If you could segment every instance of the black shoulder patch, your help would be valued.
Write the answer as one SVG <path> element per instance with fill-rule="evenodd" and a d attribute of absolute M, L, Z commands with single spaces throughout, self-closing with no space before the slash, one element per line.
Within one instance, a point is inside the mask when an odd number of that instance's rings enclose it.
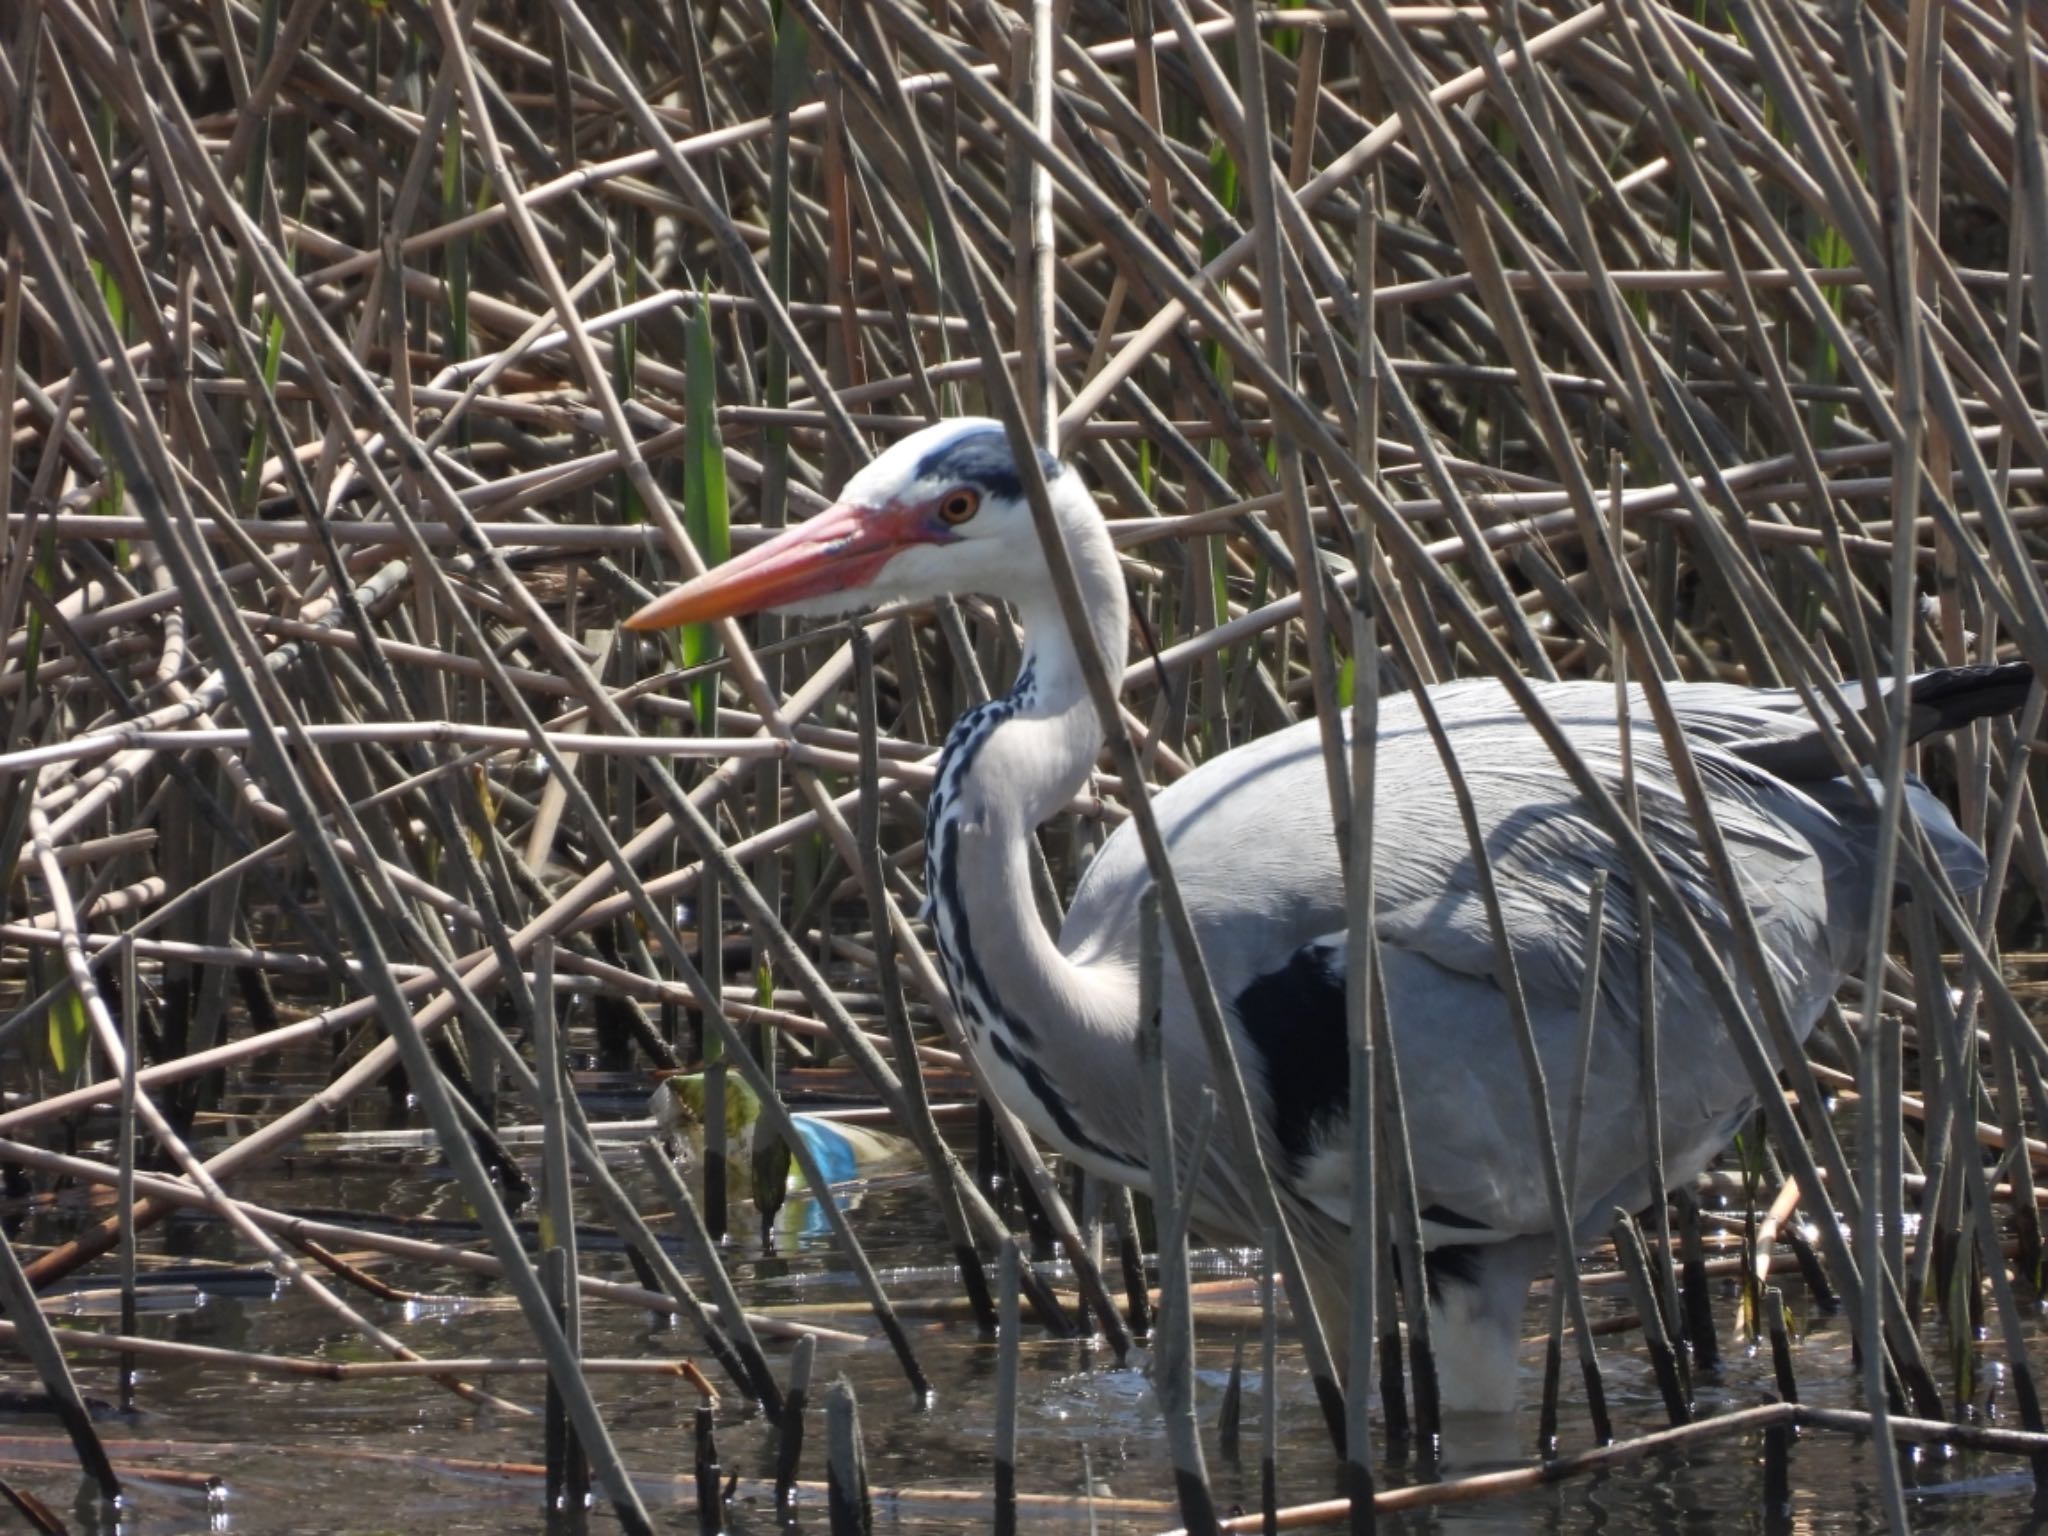
<path fill-rule="evenodd" d="M 1236 997 L 1236 1010 L 1242 1031 L 1255 1048 L 1271 1106 L 1273 1131 L 1293 1173 L 1299 1175 L 1317 1145 L 1319 1129 L 1327 1122 L 1341 1121 L 1348 1116 L 1350 1076 L 1344 982 L 1327 945 L 1311 944 L 1298 949 L 1283 967 L 1253 979 Z"/>

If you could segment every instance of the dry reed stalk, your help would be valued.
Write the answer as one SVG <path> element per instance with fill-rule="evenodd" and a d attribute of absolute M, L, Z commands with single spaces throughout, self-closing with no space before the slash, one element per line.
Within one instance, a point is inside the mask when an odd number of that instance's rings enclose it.
<path fill-rule="evenodd" d="M 1047 5 L 961 16 L 877 0 L 835 11 L 792 0 L 771 40 L 746 7 L 625 16 L 563 0 L 529 17 L 440 0 L 414 12 L 176 5 L 130 50 L 87 0 L 43 0 L 0 37 L 7 255 L 0 281 L 0 798 L 0 1151 L 37 1175 L 122 1182 L 135 1138 L 207 1105 L 217 1075 L 375 1023 L 384 1037 L 179 1182 L 137 1172 L 116 1214 L 28 1266 L 38 1280 L 142 1243 L 168 1211 L 207 1205 L 284 1274 L 297 1262 L 267 1234 L 356 1242 L 219 1193 L 402 1069 L 497 1245 L 496 1259 L 410 1239 L 409 1257 L 472 1274 L 507 1264 L 543 1354 L 574 1371 L 479 1154 L 516 1190 L 516 1146 L 489 1122 L 534 1113 L 549 1082 L 499 1025 L 633 1011 L 612 1052 L 637 1064 L 684 1065 L 664 1027 L 686 1009 L 763 1106 L 762 1144 L 789 1137 L 782 1056 L 839 1050 L 925 1154 L 967 1288 L 1008 1227 L 936 1134 L 916 1071 L 960 1062 L 957 1021 L 917 925 L 915 807 L 952 709 L 1006 674 L 1015 638 L 974 605 L 878 616 L 860 689 L 841 635 L 768 623 L 684 667 L 609 639 L 617 614 L 702 557 L 667 499 L 711 413 L 744 544 L 824 500 L 878 440 L 941 412 L 989 409 L 1088 465 L 1120 510 L 1116 534 L 1159 655 L 1090 658 L 1111 766 L 1046 841 L 1039 881 L 1055 897 L 1080 847 L 1125 808 L 1151 843 L 1148 785 L 1314 710 L 1358 910 L 1370 910 L 1370 752 L 1343 748 L 1344 688 L 1362 721 L 1388 664 L 1417 681 L 1499 672 L 1617 840 L 1643 924 L 1675 898 L 1643 842 L 1631 779 L 1613 796 L 1544 719 L 1522 677 L 1592 676 L 1635 685 L 1700 814 L 1666 686 L 1682 678 L 1785 683 L 1899 804 L 1903 721 L 1842 688 L 2015 653 L 2048 665 L 2042 383 L 2048 217 L 2035 16 L 1980 7 L 1675 6 L 1655 0 L 1558 7 Z M 1863 1330 L 1878 1329 L 1919 1413 L 1975 1384 L 1964 1359 L 1922 1359 L 1925 1294 L 1996 1312 L 2029 1425 L 2031 1376 L 2010 1280 L 2036 1280 L 2044 1042 L 1999 962 L 2036 939 L 2048 864 L 2033 777 L 2040 696 L 2021 719 L 1931 756 L 1995 872 L 1984 900 L 1959 900 L 1888 811 L 1885 854 L 1918 897 L 1889 994 L 1890 879 L 1876 883 L 1864 1018 L 1903 1006 L 1913 1027 L 1850 1106 L 1875 1140 L 1849 1158 L 1746 923 L 1728 956 L 1674 933 L 1727 1018 L 1777 1150 Z M 1405 1123 L 1365 942 L 1354 956 L 1355 1097 L 1362 1275 L 1381 1273 L 1383 1219 L 1413 1308 L 1421 1285 Z M 582 1179 L 668 1294 L 581 1275 L 575 1289 L 712 1320 L 652 1242 L 569 1093 L 550 1109 L 550 1191 Z M 995 1124 L 1120 1350 L 1124 1328 L 1051 1171 L 1007 1112 Z M 1220 1002 L 1197 988 L 1229 1125 L 1257 1146 Z M 125 1107 L 118 1169 L 50 1150 L 96 1105 Z M 1276 1245 L 1332 1425 L 1337 1383 L 1279 1222 Z M 1393 1295 L 1357 1285 L 1349 1366 L 1360 1389 Z M 801 1157 L 848 1261 L 872 1280 L 861 1237 Z M 746 924 L 753 988 L 723 975 L 723 911 Z M 1202 971 L 1162 861 L 1166 926 L 1186 975 Z M 1354 1392 L 1345 1457 L 1368 1490 L 1363 1398 Z M 1658 1201 L 1655 1290 L 1670 1309 L 1670 1226 Z M 1733 858 L 1703 821 L 1711 879 L 1738 895 Z M 709 390 L 685 343 L 700 313 L 715 340 Z M 1418 1429 L 1434 1434 L 1427 1362 L 1416 1373 Z M 1059 1305 L 1030 1267 L 1019 1276 L 1043 1317 Z M 227 112 L 185 61 L 219 69 Z"/>

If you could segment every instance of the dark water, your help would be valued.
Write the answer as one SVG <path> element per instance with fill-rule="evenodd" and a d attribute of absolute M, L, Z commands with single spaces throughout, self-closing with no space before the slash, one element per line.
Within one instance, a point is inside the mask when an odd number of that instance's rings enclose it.
<path fill-rule="evenodd" d="M 132 1492 L 121 1532 L 506 1532 L 542 1528 L 538 1479 L 494 1465 L 541 1460 L 540 1421 L 480 1412 L 423 1379 L 336 1382 L 255 1378 L 232 1371 L 153 1366 L 141 1374 L 136 1414 L 102 1424 Z M 798 1200 L 775 1258 L 736 1258 L 735 1275 L 751 1305 L 806 1307 L 815 1320 L 871 1337 L 871 1343 L 820 1347 L 816 1388 L 842 1374 L 857 1387 L 880 1531 L 985 1530 L 989 1506 L 892 1496 L 891 1489 L 984 1491 L 990 1486 L 995 1352 L 966 1324 L 910 1319 L 911 1335 L 938 1397 L 920 1408 L 865 1314 L 825 1310 L 860 1296 Z M 1879 1527 L 1870 1447 L 1851 1437 L 1808 1432 L 1793 1449 L 1794 1507 L 1789 1525 L 1767 1526 L 1761 1511 L 1761 1437 L 1737 1436 L 1495 1502 L 1401 1515 L 1382 1524 L 1398 1531 L 1855 1532 Z M 1179 1525 L 1177 1514 L 1126 1503 L 1171 1499 L 1171 1478 L 1147 1380 L 1099 1348 L 1027 1337 L 1022 1350 L 1020 1489 L 1056 1502 L 1023 1510 L 1027 1530 L 1151 1533 Z M 348 1208 L 397 1221 L 427 1217 L 459 1223 L 465 1213 L 438 1166 L 413 1153 L 308 1156 L 238 1187 L 243 1196 L 289 1209 Z M 682 1378 L 596 1377 L 598 1401 L 660 1529 L 696 1531 L 690 1423 L 698 1397 Z M 246 1284 L 147 1314 L 141 1330 L 156 1337 L 298 1356 L 365 1357 L 360 1341 L 309 1302 Z M 896 1297 L 954 1295 L 936 1212 L 919 1179 L 902 1176 L 850 1192 L 856 1226 Z M 2033 1531 L 2025 1465 L 2011 1459 L 1967 1454 L 1924 1461 L 1911 1469 L 1916 1530 Z M 517 1308 L 501 1297 L 412 1308 L 349 1293 L 358 1308 L 429 1356 L 529 1356 Z M 1248 1339 L 1243 1465 L 1219 1457 L 1213 1425 L 1235 1337 L 1212 1329 L 1199 1337 L 1201 1410 L 1218 1503 L 1256 1509 L 1260 1437 L 1256 1336 Z M 1285 1349 L 1278 1387 L 1283 1501 L 1332 1497 L 1334 1465 L 1307 1380 Z M 77 1478 L 53 1421 L 24 1413 L 0 1419 L 0 1474 L 87 1529 L 107 1528 L 71 1509 Z M 1455 1423 L 1439 1476 L 1460 1476 L 1525 1460 L 1533 1442 L 1540 1349 L 1523 1361 L 1524 1410 L 1515 1423 Z M 758 1418 L 727 1405 L 717 1419 L 723 1470 L 744 1480 L 731 1530 L 772 1530 L 766 1502 L 746 1496 L 772 1473 L 770 1440 Z M 610 1357 L 692 1354 L 690 1337 L 626 1308 L 593 1302 L 585 1310 L 585 1352 Z M 1800 1389 L 1810 1403 L 1858 1406 L 1845 1322 L 1818 1319 L 1795 1348 Z M 1617 1430 L 1625 1436 L 1663 1425 L 1653 1378 L 1632 1334 L 1599 1341 Z M 1719 1319 L 1729 1360 L 1699 1395 L 1708 1412 L 1774 1398 L 1768 1358 L 1732 1347 L 1733 1289 L 1722 1293 Z M 186 1219 L 156 1235 L 150 1250 L 226 1262 L 239 1258 L 224 1228 Z M 476 1279 L 397 1263 L 376 1272 L 402 1289 L 475 1290 Z M 110 1357 L 87 1357 L 77 1367 L 83 1389 L 110 1404 L 116 1393 Z M 1591 1439 L 1569 1367 L 1563 1449 L 1586 1447 Z M 82 1214 L 59 1207 L 23 1229 L 29 1243 L 54 1240 Z M 538 1377 L 499 1377 L 487 1385 L 517 1403 L 539 1406 Z M 803 1475 L 822 1479 L 822 1416 L 812 1414 Z M 584 1269 L 631 1279 L 617 1253 L 592 1248 Z M 1379 1468 L 1384 1487 L 1417 1480 L 1413 1464 L 1392 1459 Z M 1625 1307 L 1618 1291 L 1596 1291 L 1595 1318 Z M 821 1494 L 808 1497 L 806 1529 L 825 1529 Z M 768 1339 L 770 1358 L 786 1371 L 790 1342 Z M 26 1366 L 9 1364 L 8 1385 L 32 1389 Z M 751 1208 L 735 1209 L 735 1231 L 752 1231 Z M 1211 1273 L 1242 1261 L 1215 1254 Z M 602 1505 L 592 1527 L 616 1528 Z M 1542 1328 L 1539 1302 L 1526 1331 Z"/>

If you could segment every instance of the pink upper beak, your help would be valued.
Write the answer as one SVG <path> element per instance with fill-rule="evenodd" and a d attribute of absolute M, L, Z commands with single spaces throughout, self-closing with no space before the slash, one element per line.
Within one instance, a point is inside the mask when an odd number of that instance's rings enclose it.
<path fill-rule="evenodd" d="M 814 597 L 856 589 L 873 580 L 889 559 L 913 543 L 932 541 L 936 536 L 922 508 L 872 508 L 850 503 L 839 503 L 653 600 L 624 621 L 628 629 L 649 630 L 743 616 Z"/>

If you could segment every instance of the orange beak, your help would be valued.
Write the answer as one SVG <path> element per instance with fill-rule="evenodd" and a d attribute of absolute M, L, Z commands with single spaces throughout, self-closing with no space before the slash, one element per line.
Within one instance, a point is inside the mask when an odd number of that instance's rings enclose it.
<path fill-rule="evenodd" d="M 744 616 L 803 600 L 857 589 L 872 581 L 889 559 L 914 543 L 941 541 L 946 535 L 922 507 L 873 508 L 840 502 L 760 545 L 660 596 L 625 620 L 627 629 L 650 630 Z"/>

